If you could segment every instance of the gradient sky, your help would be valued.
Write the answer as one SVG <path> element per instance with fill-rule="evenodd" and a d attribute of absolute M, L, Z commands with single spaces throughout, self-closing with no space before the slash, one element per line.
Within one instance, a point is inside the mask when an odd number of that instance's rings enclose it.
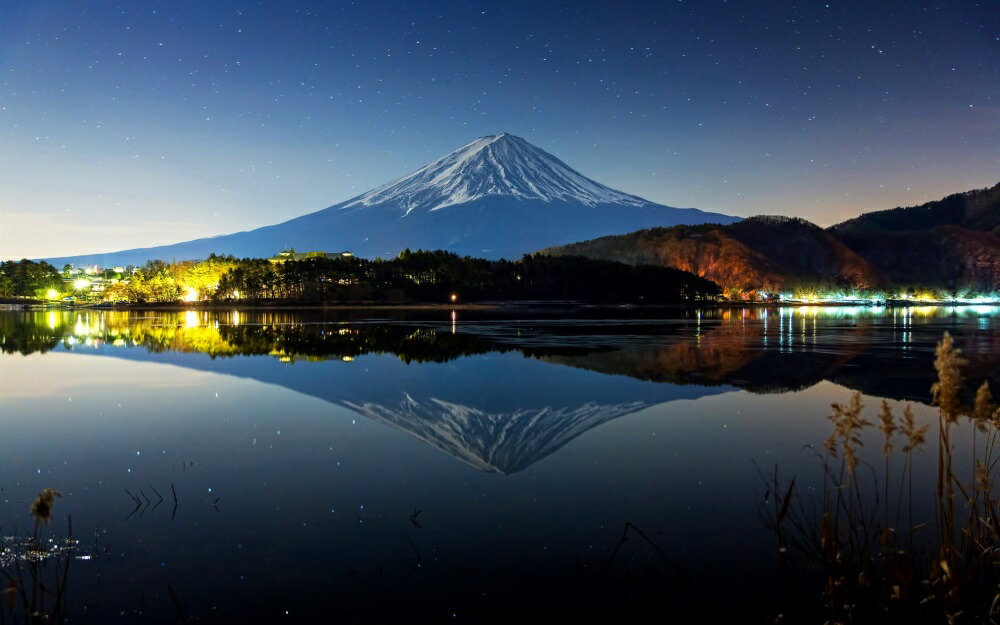
<path fill-rule="evenodd" d="M 4 0 L 0 13 L 0 258 L 66 255 L 170 243 L 266 225 L 327 207 L 423 166 L 479 136 L 509 131 L 554 154 L 591 179 L 660 203 L 742 215 L 786 213 L 827 225 L 866 211 L 922 202 L 1000 181 L 1000 2 L 762 2 L 758 1 L 558 2 L 226 2 L 222 1 L 106 2 Z"/>

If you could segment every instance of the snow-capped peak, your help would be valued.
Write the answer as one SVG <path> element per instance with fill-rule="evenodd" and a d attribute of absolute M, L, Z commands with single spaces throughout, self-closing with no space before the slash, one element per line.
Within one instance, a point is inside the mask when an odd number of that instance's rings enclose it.
<path fill-rule="evenodd" d="M 599 204 L 621 204 L 641 207 L 650 203 L 641 198 L 612 189 L 583 176 L 552 155 L 510 133 L 482 137 L 409 175 L 377 188 L 343 204 L 342 209 L 379 205 L 398 206 L 404 215 L 416 209 L 432 211 L 490 196 L 506 196 L 524 200 L 567 201 L 593 206 Z"/>

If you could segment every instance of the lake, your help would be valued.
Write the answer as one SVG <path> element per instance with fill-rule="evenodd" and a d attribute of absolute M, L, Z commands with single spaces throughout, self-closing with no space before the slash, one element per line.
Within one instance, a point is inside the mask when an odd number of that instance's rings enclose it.
<path fill-rule="evenodd" d="M 1000 390 L 1000 307 L 850 308 L 745 308 L 680 311 L 522 306 L 495 310 L 166 312 L 81 310 L 0 313 L 0 524 L 5 570 L 13 570 L 21 538 L 34 529 L 27 507 L 43 487 L 61 491 L 46 537 L 66 537 L 70 514 L 75 547 L 66 593 L 71 621 L 122 622 L 378 622 L 401 619 L 458 622 L 630 613 L 654 621 L 682 612 L 742 614 L 749 620 L 768 617 L 783 593 L 775 540 L 760 515 L 771 471 L 796 480 L 806 495 L 823 479 L 816 452 L 830 433 L 830 406 L 860 391 L 872 417 L 883 397 L 897 410 L 909 402 L 920 423 L 936 423 L 930 399 L 935 344 L 949 331 L 968 360 L 969 396 L 984 379 Z M 914 457 L 916 479 L 933 476 L 934 450 L 921 448 Z M 881 459 L 877 438 L 863 452 Z"/>

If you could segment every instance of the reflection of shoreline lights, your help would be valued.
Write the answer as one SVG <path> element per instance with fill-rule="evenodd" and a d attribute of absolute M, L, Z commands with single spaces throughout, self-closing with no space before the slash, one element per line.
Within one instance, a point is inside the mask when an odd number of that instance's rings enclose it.
<path fill-rule="evenodd" d="M 1000 305 L 982 305 L 974 306 L 966 304 L 949 305 L 939 304 L 927 304 L 904 306 L 853 306 L 842 304 L 837 305 L 829 304 L 797 305 L 780 305 L 776 306 L 779 316 L 792 315 L 797 315 L 801 317 L 822 315 L 823 317 L 845 319 L 853 317 L 880 317 L 890 313 L 894 319 L 898 316 L 912 317 L 955 316 L 974 316 L 991 315 L 1000 312 Z M 763 308 L 765 312 L 771 308 Z"/>
<path fill-rule="evenodd" d="M 801 333 L 800 320 L 815 319 L 819 317 L 830 319 L 851 319 L 861 317 L 884 317 L 888 315 L 891 319 L 921 317 L 986 317 L 1000 313 L 1000 305 L 931 305 L 887 306 L 875 305 L 859 306 L 855 305 L 813 304 L 807 305 L 803 304 L 783 305 L 779 304 L 773 307 L 760 307 L 757 318 L 763 320 L 766 328 L 768 318 L 775 317 L 779 319 L 778 336 L 788 333 L 785 328 L 786 322 Z M 717 314 L 725 323 L 735 320 L 728 310 L 721 308 Z"/>
<path fill-rule="evenodd" d="M 302 317 L 291 313 L 189 310 L 172 312 L 83 310 L 73 311 L 48 311 L 33 313 L 41 337 L 63 341 L 65 349 L 102 349 L 153 346 L 158 350 L 220 354 L 241 354 L 240 334 L 234 339 L 219 332 L 231 320 L 234 325 L 300 325 Z M 928 320 L 971 320 L 975 327 L 989 329 L 1000 314 L 1000 305 L 978 305 L 866 306 L 830 305 L 795 306 L 723 307 L 691 310 L 689 317 L 692 321 L 693 340 L 698 347 L 704 343 L 703 338 L 710 335 L 712 321 L 733 327 L 757 325 L 765 349 L 784 352 L 821 343 L 824 326 L 819 320 L 845 320 L 838 328 L 860 327 L 870 320 L 892 326 L 892 342 L 902 350 L 908 350 L 914 337 L 914 329 Z M 325 324 L 319 335 L 358 335 L 362 331 L 344 322 Z M 450 310 L 437 332 L 457 334 L 457 311 Z M 287 348 L 272 350 L 271 355 L 286 356 L 294 350 Z M 274 339 L 276 347 L 285 343 L 281 337 Z M 711 320 L 707 329 L 702 325 L 704 319 Z M 333 356 L 340 358 L 345 354 L 334 351 Z"/>
<path fill-rule="evenodd" d="M 965 310 L 978 314 L 985 315 L 996 311 L 997 306 L 993 305 L 971 305 L 966 307 L 965 306 Z"/>
<path fill-rule="evenodd" d="M 1000 304 L 1000 297 L 979 297 L 975 298 L 964 299 L 960 298 L 956 301 L 963 304 Z"/>

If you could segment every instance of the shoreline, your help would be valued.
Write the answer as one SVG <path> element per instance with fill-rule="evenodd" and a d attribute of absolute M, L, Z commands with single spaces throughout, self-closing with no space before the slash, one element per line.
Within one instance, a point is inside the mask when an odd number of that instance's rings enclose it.
<path fill-rule="evenodd" d="M 850 301 L 836 302 L 714 302 L 661 304 L 593 303 L 563 300 L 527 300 L 491 301 L 468 303 L 411 302 L 405 303 L 331 303 L 315 302 L 299 303 L 281 302 L 269 303 L 263 302 L 241 303 L 185 302 L 104 305 L 98 304 L 69 304 L 61 302 L 43 302 L 35 300 L 23 302 L 0 302 L 0 311 L 59 310 L 93 310 L 106 311 L 156 310 L 168 312 L 203 311 L 304 310 L 420 310 L 463 311 L 538 308 L 646 310 L 765 308 L 804 308 L 817 307 L 840 308 L 890 308 L 1000 306 L 1000 302 L 959 302 L 949 301 L 917 302 L 913 301 L 875 304 L 867 302 Z"/>

